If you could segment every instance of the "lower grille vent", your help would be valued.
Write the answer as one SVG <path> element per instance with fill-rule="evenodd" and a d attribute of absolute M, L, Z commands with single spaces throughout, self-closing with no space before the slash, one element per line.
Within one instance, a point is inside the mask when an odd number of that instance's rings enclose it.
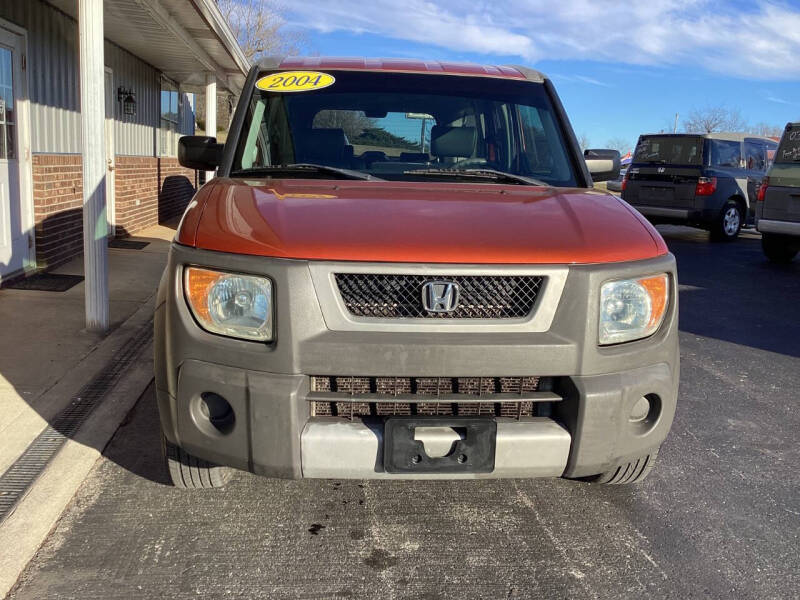
<path fill-rule="evenodd" d="M 548 391 L 551 387 L 551 379 L 534 376 L 514 377 L 375 377 L 343 376 L 312 376 L 309 399 L 312 403 L 312 416 L 336 416 L 350 418 L 372 416 L 426 415 L 437 416 L 492 416 L 516 418 L 538 415 L 535 404 L 557 401 L 561 398 Z"/>

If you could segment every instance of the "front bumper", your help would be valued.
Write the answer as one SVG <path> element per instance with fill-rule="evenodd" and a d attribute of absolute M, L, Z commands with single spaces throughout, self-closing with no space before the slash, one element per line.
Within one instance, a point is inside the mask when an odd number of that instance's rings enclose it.
<path fill-rule="evenodd" d="M 491 473 L 447 475 L 443 477 L 492 477 L 587 476 L 603 472 L 622 460 L 646 454 L 664 441 L 673 420 L 678 388 L 677 303 L 674 257 L 668 256 L 639 262 L 570 267 L 550 325 L 543 332 L 530 324 L 520 324 L 520 331 L 471 331 L 469 322 L 455 329 L 427 331 L 358 330 L 357 325 L 331 326 L 330 306 L 321 305 L 312 275 L 314 265 L 304 261 L 267 259 L 202 251 L 174 245 L 160 289 L 156 312 L 156 388 L 163 430 L 168 439 L 200 458 L 273 477 L 385 478 L 399 475 L 385 473 L 382 462 L 383 421 L 312 417 L 309 400 L 311 375 L 447 377 L 474 376 L 548 376 L 556 383 L 553 391 L 561 397 L 550 415 L 513 420 L 498 418 L 495 470 Z M 231 339 L 203 332 L 190 316 L 181 291 L 183 267 L 189 264 L 271 276 L 276 289 L 276 343 L 262 344 Z M 660 330 L 648 339 L 610 347 L 596 346 L 599 285 L 606 280 L 668 271 L 672 277 L 670 309 Z M 200 397 L 213 392 L 228 400 L 236 420 L 224 433 L 209 426 L 200 409 Z M 652 418 L 631 422 L 631 408 L 644 396 L 658 399 L 659 410 Z M 401 477 L 430 478 L 444 475 L 410 474 Z"/>

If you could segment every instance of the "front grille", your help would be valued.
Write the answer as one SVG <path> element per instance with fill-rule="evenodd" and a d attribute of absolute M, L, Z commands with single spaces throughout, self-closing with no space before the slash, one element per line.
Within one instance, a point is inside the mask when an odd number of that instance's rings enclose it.
<path fill-rule="evenodd" d="M 533 309 L 545 278 L 541 276 L 515 275 L 445 275 L 432 277 L 423 275 L 344 273 L 336 273 L 335 280 L 344 303 L 351 315 L 358 317 L 381 318 L 506 319 L 527 317 Z M 458 305 L 450 312 L 429 312 L 423 305 L 423 285 L 432 281 L 454 282 L 459 288 Z"/>
<path fill-rule="evenodd" d="M 427 415 L 434 416 L 494 416 L 516 418 L 536 416 L 535 400 L 530 398 L 542 389 L 542 378 L 534 376 L 512 377 L 381 377 L 312 376 L 311 381 L 312 416 L 336 416 L 348 418 L 375 416 Z M 365 401 L 359 401 L 360 397 L 365 397 Z"/>

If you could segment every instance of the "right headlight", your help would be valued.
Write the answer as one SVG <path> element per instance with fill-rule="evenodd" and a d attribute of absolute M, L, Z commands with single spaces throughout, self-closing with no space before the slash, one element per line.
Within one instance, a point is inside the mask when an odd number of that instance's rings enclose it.
<path fill-rule="evenodd" d="M 605 345 L 621 343 L 648 337 L 657 331 L 665 316 L 669 295 L 669 278 L 666 273 L 643 278 L 619 280 L 605 282 L 601 288 L 599 314 L 599 345 Z"/>
<path fill-rule="evenodd" d="M 273 341 L 272 302 L 272 284 L 268 278 L 256 276 L 218 271 L 196 267 L 187 267 L 185 273 L 185 294 L 192 313 L 201 327 L 207 331 L 225 336 L 256 341 Z"/>

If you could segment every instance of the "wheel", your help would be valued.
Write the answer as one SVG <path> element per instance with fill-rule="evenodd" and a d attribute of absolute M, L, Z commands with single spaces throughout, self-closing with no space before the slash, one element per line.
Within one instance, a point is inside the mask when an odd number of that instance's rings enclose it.
<path fill-rule="evenodd" d="M 614 485 L 638 483 L 644 480 L 654 467 L 658 452 L 657 448 L 653 452 L 631 461 L 622 463 L 603 473 L 590 480 L 592 483 Z"/>
<path fill-rule="evenodd" d="M 711 231 L 711 239 L 714 241 L 731 241 L 737 238 L 743 222 L 742 210 L 739 204 L 733 200 L 729 200 L 723 207 L 716 221 L 713 223 Z"/>
<path fill-rule="evenodd" d="M 191 489 L 223 488 L 228 482 L 232 473 L 232 468 L 217 465 L 193 456 L 178 446 L 168 441 L 162 432 L 162 451 L 171 481 L 176 488 Z"/>
<path fill-rule="evenodd" d="M 800 239 L 796 238 L 794 240 L 778 235 L 764 233 L 762 236 L 762 249 L 767 258 L 772 262 L 780 264 L 787 264 L 791 262 L 798 253 L 800 249 Z"/>

